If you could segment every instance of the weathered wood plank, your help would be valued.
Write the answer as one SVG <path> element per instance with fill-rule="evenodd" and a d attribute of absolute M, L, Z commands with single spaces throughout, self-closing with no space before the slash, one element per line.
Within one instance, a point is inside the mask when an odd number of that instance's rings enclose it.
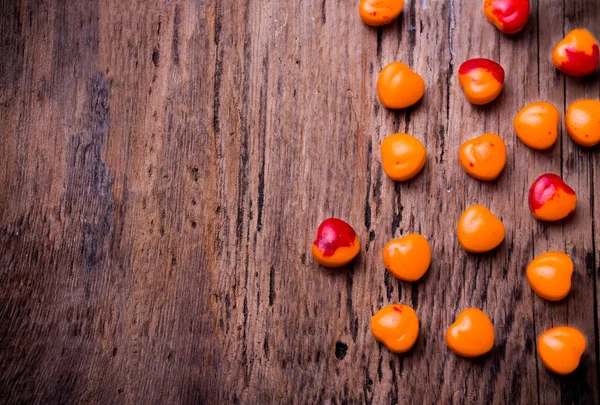
<path fill-rule="evenodd" d="M 565 79 L 552 66 L 548 55 L 564 32 L 581 25 L 595 30 L 600 18 L 600 6 L 591 0 L 532 2 L 532 20 L 522 33 L 507 38 L 484 20 L 480 7 L 464 1 L 409 0 L 398 22 L 379 29 L 365 26 L 357 16 L 355 3 L 327 0 L 319 2 L 214 0 L 159 2 L 102 0 L 98 2 L 65 4 L 54 1 L 0 1 L 0 186 L 0 347 L 0 397 L 9 403 L 400 403 L 598 403 L 598 243 L 600 203 L 594 188 L 599 149 L 579 149 L 563 132 L 561 143 L 547 153 L 533 152 L 517 140 L 512 129 L 513 116 L 524 104 L 544 98 L 563 110 L 574 99 L 600 96 L 599 74 L 584 80 Z M 525 201 L 530 183 L 545 170 L 560 173 L 577 189 L 581 201 L 575 216 L 561 224 L 548 225 L 532 220 Z M 309 247 L 319 222 L 330 215 L 344 218 L 357 229 L 364 249 L 356 262 L 338 271 L 326 271 L 311 260 Z M 564 323 L 579 327 L 588 337 L 588 349 L 579 370 L 567 379 L 549 374 L 536 356 L 536 339 L 546 328 Z M 444 345 L 444 332 L 459 311 L 471 305 L 485 310 L 496 326 L 496 348 L 488 355 L 473 361 L 455 357 Z M 565 250 L 575 261 L 574 289 L 566 301 L 547 304 L 532 293 L 525 278 L 525 266 L 536 255 L 550 249 Z M 414 349 L 404 356 L 391 354 L 371 338 L 369 318 L 382 306 L 396 301 L 414 306 L 421 320 L 421 334 Z M 387 240 L 412 232 L 420 232 L 432 242 L 433 260 L 428 276 L 416 284 L 403 283 L 386 274 L 379 255 Z M 461 250 L 454 233 L 461 210 L 474 203 L 484 204 L 503 219 L 507 228 L 507 240 L 493 253 L 475 256 Z M 483 183 L 466 176 L 456 160 L 460 143 L 484 132 L 497 132 L 508 144 L 508 165 L 498 181 Z M 430 157 L 424 171 L 408 183 L 394 184 L 382 173 L 379 150 L 381 139 L 393 132 L 410 132 L 426 145 Z M 381 67 L 395 59 L 411 65 L 428 83 L 424 101 L 405 111 L 386 111 L 376 97 L 376 80 Z M 458 67 L 465 59 L 482 56 L 499 61 L 508 73 L 504 94 L 490 106 L 474 107 L 466 101 L 456 79 Z"/>

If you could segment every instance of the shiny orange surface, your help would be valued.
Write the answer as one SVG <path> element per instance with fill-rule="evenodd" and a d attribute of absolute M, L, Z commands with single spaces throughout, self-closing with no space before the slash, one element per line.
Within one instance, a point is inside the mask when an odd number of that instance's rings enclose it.
<path fill-rule="evenodd" d="M 574 265 L 569 256 L 561 252 L 547 252 L 536 257 L 528 266 L 526 271 L 528 282 L 537 295 L 547 300 L 556 301 L 563 299 L 567 296 L 571 288 L 571 279 L 573 272 Z"/>
<path fill-rule="evenodd" d="M 599 58 L 599 53 L 598 42 L 590 32 L 584 29 L 574 29 L 565 36 L 555 47 L 552 54 L 552 60 L 555 67 L 565 74 L 573 76 L 585 76 L 594 72 L 598 66 Z"/>
<path fill-rule="evenodd" d="M 395 20 L 403 10 L 404 4 L 404 0 L 361 0 L 359 4 L 359 13 L 360 17 L 365 24 L 372 26 L 380 26 L 388 24 Z"/>
<path fill-rule="evenodd" d="M 384 307 L 380 310 L 372 317 L 370 325 L 373 336 L 387 347 L 391 351 L 395 353 L 402 353 L 411 349 L 415 343 L 417 339 L 419 331 L 419 323 L 418 318 L 415 312 L 411 307 L 400 304 L 395 304 Z"/>
<path fill-rule="evenodd" d="M 480 105 L 486 104 L 494 100 L 501 92 L 503 88 L 505 74 L 503 68 L 497 63 L 488 59 L 480 58 L 466 60 L 460 67 L 458 74 L 459 82 L 467 99 L 473 104 Z"/>
<path fill-rule="evenodd" d="M 380 100 L 385 107 L 392 109 L 400 109 L 408 107 L 420 100 L 424 93 L 425 88 L 425 84 L 423 80 L 418 74 L 414 72 L 406 65 L 400 62 L 392 62 L 384 67 L 379 75 L 377 83 L 377 89 Z"/>
<path fill-rule="evenodd" d="M 402 280 L 411 282 L 419 279 L 425 274 L 429 267 L 431 260 L 431 252 L 429 242 L 422 236 L 418 234 L 409 234 L 404 237 L 393 240 L 387 243 L 382 252 L 383 260 L 387 269 L 397 278 Z"/>
<path fill-rule="evenodd" d="M 312 254 L 315 260 L 322 265 L 328 267 L 339 267 L 348 263 L 356 257 L 360 250 L 360 242 L 353 228 L 348 224 L 342 220 L 335 218 L 329 218 L 321 223 L 317 231 L 317 234 L 312 246 Z"/>
<path fill-rule="evenodd" d="M 530 4 L 529 0 L 484 0 L 483 5 L 484 13 L 487 19 L 493 24 L 502 32 L 508 34 L 513 34 L 518 32 L 528 23 L 530 12 Z"/>
<path fill-rule="evenodd" d="M 490 351 L 494 347 L 495 335 L 493 325 L 485 313 L 478 309 L 474 308 L 470 308 L 461 312 L 454 323 L 448 329 L 445 337 L 446 343 L 450 350 L 456 354 L 465 357 L 475 357 L 480 356 Z"/>
<path fill-rule="evenodd" d="M 546 102 L 534 102 L 522 108 L 516 116 L 513 122 L 514 129 L 519 139 L 526 145 L 531 148 L 538 150 L 542 150 L 550 148 L 556 142 L 558 134 L 558 127 L 560 118 L 558 110 L 553 104 Z"/>
<path fill-rule="evenodd" d="M 554 174 L 548 173 L 541 176 L 534 182 L 530 188 L 528 197 L 530 210 L 533 216 L 537 219 L 547 221 L 556 221 L 564 218 L 575 210 L 577 203 L 577 197 L 574 190 L 570 187 L 558 176 Z"/>
<path fill-rule="evenodd" d="M 578 330 L 572 327 L 566 326 L 560 326 L 548 330 L 541 335 L 538 340 L 538 354 L 544 365 L 551 371 L 557 374 L 564 375 L 570 374 L 578 367 L 582 355 L 586 348 L 586 340 L 584 335 Z"/>
<path fill-rule="evenodd" d="M 465 250 L 474 253 L 480 253 L 489 251 L 495 248 L 504 240 L 505 230 L 503 223 L 490 211 L 486 207 L 479 205 L 475 205 L 466 209 L 461 216 L 458 223 L 457 232 L 459 242 Z"/>
<path fill-rule="evenodd" d="M 411 135 L 402 133 L 397 133 L 387 136 L 383 141 L 380 148 L 382 159 L 382 163 L 385 173 L 392 179 L 396 181 L 404 181 L 413 177 L 422 169 L 426 162 L 427 156 L 427 151 L 421 142 Z"/>
<path fill-rule="evenodd" d="M 565 115 L 565 121 L 568 134 L 577 144 L 586 147 L 594 146 L 600 143 L 600 101 L 588 99 L 589 100 L 580 100 L 576 101 L 569 106 Z"/>
<path fill-rule="evenodd" d="M 502 138 L 495 134 L 488 133 L 467 141 L 462 144 L 459 151 L 459 161 L 466 172 L 473 177 L 480 180 L 492 180 L 498 177 L 504 168 L 506 161 L 506 148 Z"/>

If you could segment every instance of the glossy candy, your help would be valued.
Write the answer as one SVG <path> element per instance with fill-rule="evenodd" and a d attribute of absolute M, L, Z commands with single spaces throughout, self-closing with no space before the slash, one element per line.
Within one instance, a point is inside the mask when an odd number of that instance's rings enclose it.
<path fill-rule="evenodd" d="M 329 218 L 321 223 L 317 231 L 316 238 L 312 246 L 312 254 L 315 260 L 322 265 L 328 267 L 338 267 L 346 264 L 356 257 L 360 250 L 360 245 L 358 237 L 352 227 L 342 220 L 335 218 Z"/>
<path fill-rule="evenodd" d="M 557 374 L 564 375 L 570 374 L 578 367 L 582 355 L 586 348 L 586 340 L 584 335 L 578 330 L 572 327 L 566 326 L 560 326 L 548 330 L 539 337 L 537 347 L 539 356 L 545 366 L 551 371 Z"/>
<path fill-rule="evenodd" d="M 397 133 L 388 136 L 384 139 L 380 147 L 382 158 L 382 163 L 385 173 L 392 179 L 396 181 L 404 181 L 413 177 L 422 169 L 426 162 L 427 157 L 427 153 L 425 148 L 419 140 L 409 134 Z"/>
<path fill-rule="evenodd" d="M 380 100 L 385 107 L 392 109 L 400 109 L 408 107 L 420 100 L 424 93 L 425 85 L 423 79 L 406 65 L 400 62 L 392 62 L 384 67 L 379 75 L 377 83 L 377 89 Z"/>
<path fill-rule="evenodd" d="M 570 32 L 556 45 L 552 54 L 552 60 L 555 67 L 565 74 L 572 76 L 585 76 L 594 72 L 598 66 L 599 58 L 599 53 L 598 42 L 590 32 L 584 29 L 575 29 Z"/>
<path fill-rule="evenodd" d="M 480 356 L 488 352 L 493 348 L 495 337 L 493 325 L 485 313 L 478 309 L 474 308 L 470 308 L 461 312 L 454 323 L 448 328 L 445 338 L 447 345 L 451 351 L 458 355 L 465 357 L 475 357 Z"/>
<path fill-rule="evenodd" d="M 411 307 L 400 304 L 393 304 L 385 307 L 378 311 L 372 318 L 370 325 L 373 336 L 387 347 L 391 351 L 395 353 L 403 353 L 411 349 L 415 343 L 417 339 L 419 331 L 419 323 L 418 318 L 415 312 Z"/>
<path fill-rule="evenodd" d="M 482 58 L 466 60 L 460 67 L 458 77 L 461 86 L 467 99 L 472 103 L 478 105 L 487 104 L 496 98 L 501 92 L 503 87 L 505 75 L 504 69 L 497 63 L 491 60 Z"/>
<path fill-rule="evenodd" d="M 550 148 L 556 142 L 558 134 L 559 117 L 559 113 L 556 107 L 550 103 L 546 102 L 534 102 L 521 109 L 514 119 L 513 124 L 516 133 L 519 139 L 526 145 L 531 148 L 538 150 L 542 150 Z"/>
<path fill-rule="evenodd" d="M 528 23 L 530 12 L 530 4 L 529 0 L 484 0 L 483 5 L 484 13 L 487 19 L 493 24 L 502 32 L 508 34 L 513 34 L 518 32 Z"/>
<path fill-rule="evenodd" d="M 567 185 L 560 177 L 554 174 L 544 174 L 537 179 L 532 185 L 529 191 L 529 207 L 532 214 L 536 219 L 547 221 L 554 221 L 563 219 L 576 209 L 577 199 L 574 190 Z"/>
<path fill-rule="evenodd" d="M 504 168 L 506 161 L 506 148 L 502 138 L 495 134 L 488 133 L 467 141 L 462 144 L 459 151 L 459 161 L 466 172 L 473 177 L 480 180 L 492 180 L 498 177 Z"/>
<path fill-rule="evenodd" d="M 489 251 L 495 248 L 504 240 L 505 230 L 503 223 L 486 208 L 480 205 L 475 205 L 466 209 L 461 216 L 458 223 L 457 232 L 459 242 L 466 251 L 474 253 L 480 253 Z"/>
<path fill-rule="evenodd" d="M 536 257 L 528 266 L 526 271 L 528 282 L 537 295 L 547 300 L 556 301 L 563 299 L 567 296 L 571 288 L 571 278 L 574 266 L 572 261 L 569 256 L 561 252 L 547 252 Z"/>
<path fill-rule="evenodd" d="M 380 26 L 388 24 L 395 20 L 403 10 L 404 0 L 361 0 L 359 4 L 359 13 L 360 17 L 365 24 L 372 26 Z"/>
<path fill-rule="evenodd" d="M 383 260 L 387 269 L 397 278 L 402 280 L 411 282 L 419 279 L 425 274 L 429 267 L 431 260 L 431 252 L 429 243 L 424 237 L 418 234 L 410 234 L 406 236 L 387 243 L 382 252 Z"/>
<path fill-rule="evenodd" d="M 600 143 L 600 101 L 596 100 L 579 100 L 572 103 L 567 110 L 565 117 L 567 131 L 570 137 L 578 144 L 585 147 L 590 147 Z"/>

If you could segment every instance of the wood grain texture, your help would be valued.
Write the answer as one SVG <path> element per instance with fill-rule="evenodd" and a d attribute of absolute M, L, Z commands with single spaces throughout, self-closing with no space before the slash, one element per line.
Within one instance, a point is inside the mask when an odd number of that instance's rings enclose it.
<path fill-rule="evenodd" d="M 599 366 L 600 198 L 597 189 L 600 148 L 578 148 L 563 129 L 559 143 L 548 152 L 533 152 L 514 137 L 512 118 L 525 103 L 544 100 L 554 103 L 562 113 L 574 99 L 600 97 L 600 74 L 581 79 L 566 78 L 551 66 L 550 51 L 566 32 L 581 25 L 600 35 L 600 4 L 595 0 L 533 0 L 530 24 L 519 34 L 505 37 L 484 19 L 479 3 L 462 0 L 410 0 L 398 21 L 381 29 L 365 26 L 358 17 L 355 2 L 271 0 L 115 1 L 0 0 L 0 403 L 281 404 L 598 404 Z M 496 347 L 486 357 L 467 361 L 448 352 L 443 332 L 461 310 L 471 305 L 486 311 L 496 327 Z M 331 216 L 343 218 L 357 230 L 364 249 L 352 265 L 332 272 L 317 266 L 309 255 L 317 224 Z M 578 192 L 579 204 L 574 216 L 555 225 L 533 221 L 525 201 L 530 184 L 543 172 L 559 173 Z M 379 252 L 389 239 L 416 231 L 432 241 L 433 259 L 429 273 L 418 283 L 402 283 L 385 272 Z M 372 339 L 369 318 L 383 305 L 399 302 L 413 306 L 421 320 L 421 335 L 411 353 L 395 356 Z M 585 333 L 589 345 L 577 371 L 566 378 L 549 373 L 536 356 L 536 339 L 546 328 L 564 324 L 575 326 Z M 561 303 L 548 303 L 533 294 L 525 278 L 525 266 L 536 255 L 549 250 L 566 251 L 575 263 L 572 293 Z M 463 209 L 475 203 L 486 205 L 506 223 L 507 239 L 496 251 L 478 256 L 462 251 L 455 237 L 455 225 Z M 500 178 L 487 184 L 468 177 L 456 161 L 460 143 L 484 132 L 498 132 L 507 144 L 508 164 Z M 396 60 L 405 62 L 426 79 L 425 98 L 411 109 L 395 112 L 381 107 L 376 94 L 376 78 L 383 65 Z M 391 132 L 409 132 L 421 140 L 430 156 L 423 172 L 409 182 L 395 184 L 382 173 L 379 144 Z M 498 60 L 507 72 L 507 83 L 499 100 L 478 108 L 466 102 L 456 78 L 459 63 L 474 56 Z"/>

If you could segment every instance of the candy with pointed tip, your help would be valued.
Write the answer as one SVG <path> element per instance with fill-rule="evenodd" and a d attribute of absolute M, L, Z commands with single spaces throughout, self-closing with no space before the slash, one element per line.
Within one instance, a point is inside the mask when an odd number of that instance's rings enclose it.
<path fill-rule="evenodd" d="M 575 210 L 577 203 L 577 198 L 574 190 L 570 187 L 558 176 L 554 174 L 548 173 L 541 176 L 534 182 L 530 188 L 528 197 L 530 210 L 533 216 L 537 219 L 547 221 L 556 221 L 566 217 Z"/>
<path fill-rule="evenodd" d="M 574 101 L 569 107 L 565 115 L 566 128 L 569 135 L 575 142 L 581 146 L 588 147 L 594 146 L 600 143 L 600 101 L 590 99 Z"/>
<path fill-rule="evenodd" d="M 388 24 L 395 20 L 403 10 L 404 0 L 361 0 L 359 4 L 359 13 L 360 17 L 365 24 L 372 26 L 380 26 Z"/>
<path fill-rule="evenodd" d="M 540 150 L 548 149 L 556 142 L 558 134 L 559 117 L 559 113 L 557 109 L 553 104 L 546 102 L 534 102 L 522 108 L 515 117 L 513 123 L 515 131 L 518 137 L 524 144 L 533 149 Z"/>
<path fill-rule="evenodd" d="M 408 107 L 419 101 L 424 94 L 425 84 L 422 78 L 403 63 L 399 62 L 392 62 L 384 67 L 379 75 L 377 83 L 377 89 L 380 100 L 385 107 L 392 109 L 400 109 Z"/>
<path fill-rule="evenodd" d="M 413 177 L 422 169 L 426 162 L 427 156 L 427 151 L 421 142 L 416 138 L 408 134 L 401 133 L 397 133 L 388 136 L 384 139 L 380 147 L 382 158 L 383 169 L 388 176 L 395 181 L 405 181 Z"/>
<path fill-rule="evenodd" d="M 317 231 L 316 237 L 312 247 L 312 254 L 315 260 L 322 265 L 328 267 L 339 267 L 348 263 L 356 257 L 360 250 L 360 245 L 358 237 L 356 233 L 352 227 L 341 219 L 333 218 L 329 218 L 321 223 Z"/>
<path fill-rule="evenodd" d="M 473 104 L 480 105 L 486 104 L 494 100 L 502 92 L 505 76 L 505 72 L 501 65 L 491 60 L 483 58 L 476 58 L 465 61 L 460 67 L 458 74 L 459 82 L 467 99 Z"/>
<path fill-rule="evenodd" d="M 526 272 L 529 284 L 536 294 L 545 299 L 551 301 L 557 301 L 566 297 L 571 289 L 571 279 L 573 272 L 574 265 L 569 256 L 561 252 L 547 252 L 536 257 L 528 266 Z"/>
<path fill-rule="evenodd" d="M 580 331 L 575 328 L 567 326 L 559 326 L 548 330 L 539 337 L 537 347 L 539 356 L 546 368 L 555 373 L 561 375 L 566 375 L 572 373 L 579 366 L 580 360 L 586 348 L 586 341 L 585 337 Z"/>
<path fill-rule="evenodd" d="M 529 0 L 484 0 L 483 5 L 484 13 L 488 21 L 495 25 L 501 32 L 508 34 L 513 34 L 518 32 L 528 23 L 530 12 L 530 4 Z"/>
<path fill-rule="evenodd" d="M 461 312 L 454 323 L 448 328 L 445 338 L 447 345 L 451 351 L 458 355 L 465 357 L 475 357 L 480 356 L 490 351 L 494 345 L 495 335 L 493 325 L 485 313 L 478 309 L 474 308 L 470 308 Z"/>
<path fill-rule="evenodd" d="M 414 310 L 410 306 L 399 304 L 393 304 L 385 307 L 378 311 L 372 318 L 370 325 L 373 336 L 387 347 L 387 349 L 395 353 L 404 353 L 411 349 L 415 343 L 417 339 L 419 331 L 419 323 L 418 318 Z"/>
<path fill-rule="evenodd" d="M 422 277 L 428 269 L 431 261 L 431 251 L 429 243 L 422 235 L 416 234 L 410 234 L 401 238 L 395 239 L 387 243 L 382 252 L 384 263 L 386 267 L 392 275 L 402 280 L 411 282 L 416 281 Z"/>
<path fill-rule="evenodd" d="M 466 251 L 474 253 L 483 253 L 494 249 L 504 240 L 505 234 L 505 228 L 501 220 L 496 217 L 490 210 L 483 206 L 479 205 L 475 205 L 466 209 L 460 217 L 457 228 L 457 233 L 459 242 Z"/>
<path fill-rule="evenodd" d="M 552 54 L 552 60 L 555 67 L 565 74 L 578 77 L 589 75 L 595 71 L 599 62 L 599 50 L 598 43 L 594 36 L 588 31 L 584 29 L 574 29 L 565 36 L 555 47 Z"/>
<path fill-rule="evenodd" d="M 495 134 L 488 133 L 467 141 L 462 144 L 459 151 L 459 161 L 466 172 L 473 177 L 480 180 L 492 180 L 498 177 L 504 168 L 506 161 L 506 148 L 502 138 Z"/>

